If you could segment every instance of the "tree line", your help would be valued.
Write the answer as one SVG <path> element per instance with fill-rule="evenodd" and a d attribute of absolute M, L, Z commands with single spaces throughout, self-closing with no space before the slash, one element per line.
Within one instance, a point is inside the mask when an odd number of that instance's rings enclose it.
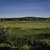
<path fill-rule="evenodd" d="M 7 21 L 50 21 L 50 18 L 46 18 L 36 17 L 22 17 L 20 18 L 0 18 L 0 21 L 6 20 Z"/>

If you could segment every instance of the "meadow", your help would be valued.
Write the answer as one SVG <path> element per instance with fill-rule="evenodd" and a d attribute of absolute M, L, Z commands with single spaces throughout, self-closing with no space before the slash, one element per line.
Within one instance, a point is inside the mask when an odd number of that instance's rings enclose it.
<path fill-rule="evenodd" d="M 35 39 L 36 41 L 37 39 L 41 41 L 45 41 L 48 45 L 50 45 L 50 21 L 0 21 L 0 34 L 3 34 L 4 36 L 3 37 L 0 35 L 0 40 L 1 42 L 0 42 L 0 47 L 5 47 L 5 46 L 8 46 L 12 48 L 14 47 L 19 47 L 20 48 L 21 46 L 24 46 L 25 44 L 27 44 L 28 39 L 32 43 L 32 40 Z M 2 40 L 2 39 L 6 39 L 7 38 L 7 41 L 6 40 Z M 2 33 L 4 32 L 5 34 Z M 19 41 L 17 42 L 17 41 Z M 3 38 L 4 37 L 4 38 Z M 5 44 L 6 43 L 6 44 Z M 7 43 L 8 43 L 8 44 Z M 10 43 L 10 44 L 9 43 Z M 3 45 L 4 44 L 4 45 Z M 7 45 L 6 45 L 7 44 Z"/>

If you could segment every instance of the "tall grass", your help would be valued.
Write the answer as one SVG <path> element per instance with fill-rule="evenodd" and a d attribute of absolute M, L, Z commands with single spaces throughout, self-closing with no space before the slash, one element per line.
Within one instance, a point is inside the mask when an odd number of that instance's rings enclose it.
<path fill-rule="evenodd" d="M 37 45 L 39 49 L 40 47 L 43 48 L 44 47 L 44 48 L 47 48 L 49 45 L 50 42 L 48 43 L 48 41 L 50 41 L 50 23 L 47 22 L 46 24 L 45 22 L 41 22 L 41 23 L 40 22 L 39 23 L 38 22 L 22 22 L 20 23 L 20 22 L 19 23 L 18 22 L 13 22 L 11 21 L 11 22 L 9 21 L 9 22 L 3 22 L 0 24 L 0 47 L 9 47 L 9 48 L 23 48 L 23 50 L 26 49 L 29 50 L 30 49 L 30 50 L 33 50 L 34 48 L 37 48 Z M 46 40 L 48 40 L 47 42 Z M 27 47 L 26 46 L 27 46 Z M 42 47 L 43 46 L 43 47 Z"/>

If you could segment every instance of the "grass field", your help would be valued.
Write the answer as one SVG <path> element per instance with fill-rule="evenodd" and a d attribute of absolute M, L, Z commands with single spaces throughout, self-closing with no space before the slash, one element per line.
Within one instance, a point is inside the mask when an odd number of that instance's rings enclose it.
<path fill-rule="evenodd" d="M 0 27 L 2 27 L 9 28 L 7 27 L 12 28 L 19 28 L 23 29 L 36 28 L 50 28 L 50 22 L 47 22 L 43 21 L 45 22 L 41 21 L 42 22 L 38 21 L 31 21 L 33 22 L 29 21 L 2 21 L 4 22 L 0 22 Z"/>
<path fill-rule="evenodd" d="M 8 29 L 10 34 L 12 33 L 12 35 L 16 34 L 19 35 L 23 35 L 36 34 L 42 32 L 49 32 L 50 34 L 50 22 L 43 21 L 39 22 L 41 21 L 31 21 L 33 22 L 29 21 L 2 21 L 4 22 L 0 22 L 0 28 L 7 28 Z"/>
<path fill-rule="evenodd" d="M 45 33 L 45 32 L 50 34 L 50 21 L 3 21 L 1 22 L 0 20 L 0 28 L 3 28 L 9 31 L 7 32 L 9 36 L 9 39 L 13 41 L 14 40 L 17 38 L 25 38 L 25 37 L 29 39 L 33 38 L 31 37 L 37 38 L 37 34 L 39 36 L 40 33 Z M 46 38 L 42 38 L 39 40 L 42 40 L 48 42 L 49 45 L 50 43 L 50 39 Z"/>

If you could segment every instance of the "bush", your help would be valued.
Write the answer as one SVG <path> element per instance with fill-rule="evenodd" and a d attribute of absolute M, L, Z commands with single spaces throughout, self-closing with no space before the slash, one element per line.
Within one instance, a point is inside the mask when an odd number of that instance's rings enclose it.
<path fill-rule="evenodd" d="M 4 28 L 0 28 L 0 43 L 8 41 L 7 40 L 7 32 Z"/>
<path fill-rule="evenodd" d="M 36 41 L 36 39 L 32 41 L 34 42 L 30 44 L 32 45 L 31 46 L 30 50 L 45 50 L 49 48 L 47 47 L 50 47 L 48 44 L 49 43 L 44 42 L 46 41 L 41 41 L 37 39 Z"/>
<path fill-rule="evenodd" d="M 0 46 L 0 47 L 4 48 L 7 47 L 5 48 L 10 48 L 11 46 L 9 44 L 5 43 L 1 43 Z"/>
<path fill-rule="evenodd" d="M 0 28 L 0 45 L 2 43 L 6 43 L 11 45 L 9 38 L 8 30 L 5 28 Z"/>
<path fill-rule="evenodd" d="M 34 36 L 37 36 L 34 38 L 37 38 L 40 39 L 38 38 L 43 39 L 50 39 L 50 34 L 46 32 L 41 33 Z"/>

